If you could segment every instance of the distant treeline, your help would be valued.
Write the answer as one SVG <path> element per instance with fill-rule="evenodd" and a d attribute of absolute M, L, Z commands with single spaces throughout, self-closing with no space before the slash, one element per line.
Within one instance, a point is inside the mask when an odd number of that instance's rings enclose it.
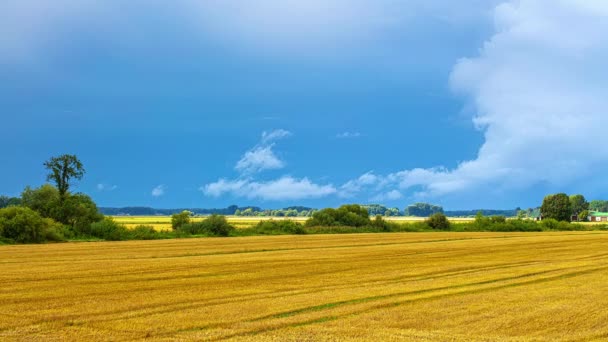
<path fill-rule="evenodd" d="M 105 215 L 114 216 L 128 215 L 131 216 L 167 216 L 185 211 L 189 211 L 194 215 L 210 215 L 214 214 L 221 215 L 251 216 L 274 217 L 309 217 L 319 209 L 301 206 L 293 206 L 280 209 L 264 209 L 254 206 L 248 206 L 242 207 L 234 205 L 224 208 L 184 208 L 162 209 L 147 207 L 125 207 L 121 208 L 105 207 L 100 207 L 100 212 Z M 376 204 L 362 205 L 368 212 L 370 216 L 382 215 L 383 216 L 402 216 L 427 217 L 435 213 L 443 213 L 449 217 L 474 217 L 480 212 L 486 216 L 495 216 L 516 217 L 520 209 L 501 210 L 485 209 L 444 211 L 443 207 L 426 203 L 416 203 L 408 206 L 402 211 L 395 207 L 388 207 Z"/>
<path fill-rule="evenodd" d="M 101 214 L 113 216 L 127 215 L 134 216 L 166 216 L 185 211 L 191 212 L 195 215 L 210 215 L 214 214 L 223 215 L 233 215 L 238 211 L 244 211 L 250 209 L 257 212 L 262 211 L 262 209 L 254 206 L 242 207 L 235 205 L 224 208 L 213 208 L 209 209 L 201 208 L 184 208 L 162 209 L 147 207 L 124 207 L 120 208 L 106 207 L 100 207 Z"/>
<path fill-rule="evenodd" d="M 516 217 L 521 209 L 517 208 L 518 209 L 506 210 L 479 209 L 473 210 L 460 210 L 444 211 L 445 215 L 449 217 L 474 217 L 481 212 L 485 216 L 495 216 Z"/>

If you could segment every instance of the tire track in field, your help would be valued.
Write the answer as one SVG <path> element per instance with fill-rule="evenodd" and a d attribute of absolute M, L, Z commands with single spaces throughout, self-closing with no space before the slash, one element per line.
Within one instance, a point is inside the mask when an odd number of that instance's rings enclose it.
<path fill-rule="evenodd" d="M 171 272 L 178 270 L 188 270 L 192 269 L 191 264 L 173 269 L 169 269 L 165 272 L 167 276 L 151 278 L 135 279 L 126 280 L 122 279 L 118 279 L 100 282 L 99 281 L 89 282 L 79 282 L 75 285 L 95 285 L 115 283 L 129 283 L 148 282 L 151 280 L 161 280 L 207 278 L 220 276 L 224 275 L 229 276 L 235 272 L 213 273 L 207 273 L 199 275 L 189 275 L 171 276 Z M 443 253 L 450 253 L 451 257 L 456 257 L 460 255 L 468 254 L 468 250 L 461 250 L 457 255 L 453 249 L 445 249 L 443 250 L 419 251 L 407 253 L 400 253 L 399 257 L 412 256 L 429 255 Z M 417 278 L 425 274 L 415 274 L 390 278 L 384 280 L 400 280 Z M 11 299 L 10 303 L 15 304 L 23 303 L 38 300 L 38 298 Z M 325 272 L 318 272 L 314 275 L 332 274 L 332 273 L 346 272 L 353 269 L 353 267 L 342 269 L 337 272 L 333 270 Z M 271 277 L 256 278 L 255 282 L 275 280 L 284 276 L 269 276 Z M 57 296 L 50 299 L 75 299 L 74 295 Z M 137 272 L 134 274 L 153 274 L 164 273 L 157 271 L 152 270 L 143 272 Z M 101 277 L 115 277 L 115 275 L 133 275 L 125 271 L 117 274 L 111 274 Z M 95 278 L 95 275 L 86 276 L 71 278 L 69 279 L 84 279 Z M 468 267 L 463 269 L 465 273 L 478 272 L 474 269 Z M 242 262 L 239 261 L 234 263 L 235 268 L 242 267 Z M 45 278 L 45 280 L 54 280 L 58 278 L 64 278 L 62 275 L 55 278 Z M 431 279 L 433 274 L 437 274 L 435 271 L 428 274 Z M 390 256 L 385 255 L 383 258 L 392 260 Z M 83 294 L 81 297 L 86 298 L 91 294 Z M 39 288 L 43 289 L 49 286 L 45 284 Z M 376 259 L 377 263 L 382 263 L 382 259 Z M 293 263 L 293 260 L 286 260 L 287 263 Z M 383 284 L 383 282 L 373 281 L 374 283 Z M 488 251 L 488 253 L 493 253 L 496 251 Z M 156 286 L 151 289 L 158 289 Z M 335 261 L 333 258 L 329 261 Z M 32 290 L 30 288 L 23 290 Z M 349 266 L 352 263 L 348 262 Z M 323 288 L 323 286 L 317 288 Z M 125 292 L 124 290 L 119 292 Z"/>
<path fill-rule="evenodd" d="M 368 281 L 366 284 L 358 286 L 356 287 L 366 287 L 372 284 L 377 285 L 385 285 L 398 282 L 405 279 L 418 280 L 424 280 L 454 275 L 465 274 L 479 272 L 487 268 L 476 268 L 478 269 L 465 270 L 461 272 L 456 272 L 451 274 L 437 273 L 429 273 L 427 278 L 420 278 L 421 274 L 401 276 L 390 279 Z M 330 287 L 322 286 L 314 288 L 313 291 L 297 291 L 299 292 L 292 291 L 288 294 L 284 293 L 290 291 L 279 292 L 291 296 L 295 295 L 304 294 L 310 292 L 314 292 L 318 290 L 325 291 L 332 289 L 340 289 L 353 287 L 350 285 L 344 285 L 338 284 Z M 259 298 L 259 294 L 245 296 L 243 300 Z M 278 277 L 269 277 L 271 278 L 257 279 L 255 281 L 265 281 L 275 279 Z M 594 258 L 603 256 L 605 254 L 597 254 L 599 255 L 584 257 L 587 258 Z M 37 298 L 23 299 L 22 301 L 27 301 L 38 300 Z M 136 308 L 136 310 L 149 308 L 149 305 L 144 308 Z M 82 296 L 87 298 L 91 294 L 86 294 Z M 336 273 L 334 270 L 324 273 Z M 349 269 L 344 269 L 339 272 L 345 272 Z M 508 263 L 507 265 L 497 268 L 509 267 Z M 72 296 L 65 296 L 65 298 L 72 298 Z M 209 275 L 203 275 L 200 277 L 211 276 Z M 156 286 L 151 289 L 158 289 Z M 432 251 L 432 253 L 436 253 L 438 251 Z M 158 304 L 155 306 L 160 306 L 163 304 Z M 205 300 L 202 304 L 209 301 Z M 420 254 L 418 251 L 414 254 Z M 272 291 L 272 293 L 276 293 L 276 291 Z M 103 315 L 106 313 L 102 313 L 99 315 Z M 497 269 L 496 267 L 492 267 L 492 268 Z"/>
<path fill-rule="evenodd" d="M 166 273 L 171 274 L 171 272 L 182 270 L 192 270 L 192 265 L 183 266 L 164 270 L 154 269 L 136 272 L 127 271 L 115 273 L 103 274 L 95 274 L 80 276 L 61 274 L 54 277 L 38 278 L 33 277 L 20 279 L 0 281 L 0 284 L 5 284 L 25 282 L 29 282 L 52 281 L 58 278 L 74 280 L 77 279 L 94 279 L 97 281 L 89 283 L 83 282 L 81 284 L 99 284 L 99 278 L 112 278 L 123 275 L 131 276 L 149 274 L 153 274 Z M 457 250 L 447 248 L 442 250 L 420 251 L 405 253 L 398 253 L 392 254 L 392 256 L 403 257 L 412 255 L 449 253 L 453 256 L 457 256 L 467 254 L 468 250 L 459 250 L 459 254 L 456 254 Z M 580 260 L 601 258 L 603 256 L 608 256 L 608 253 L 595 255 L 572 259 L 569 260 Z M 485 251 L 484 254 L 496 253 L 496 249 Z M 145 280 L 153 280 L 156 278 L 148 278 L 144 279 L 135 279 L 132 281 Z M 234 266 L 240 266 L 242 262 L 234 262 Z M 383 253 L 383 258 L 390 258 L 391 256 Z M 504 250 L 508 250 L 511 246 L 504 246 Z M 249 252 L 241 252 L 245 254 Z M 208 254 L 212 256 L 216 254 Z M 289 262 L 293 262 L 293 260 L 289 260 Z"/>
<path fill-rule="evenodd" d="M 443 290 L 481 285 L 529 277 L 571 269 L 575 269 L 577 267 L 568 267 L 559 269 L 536 272 L 510 277 L 506 277 L 490 280 L 435 288 L 403 292 L 384 295 L 373 296 L 324 304 L 275 314 L 263 316 L 245 322 L 251 323 L 258 322 L 268 319 L 279 319 L 286 318 L 302 314 L 336 308 L 341 306 L 357 304 L 397 297 L 402 297 L 408 295 L 413 295 L 431 292 L 443 291 Z M 295 324 L 299 326 L 310 324 L 306 321 Z M 227 327 L 231 324 L 218 324 L 217 329 L 221 326 Z M 202 328 L 192 328 L 184 330 L 205 330 Z M 181 330 L 176 332 L 168 333 L 163 335 L 169 335 L 182 332 Z M 321 319 L 312 319 L 313 323 Z M 279 326 L 276 329 L 280 329 L 284 326 Z M 363 288 L 367 285 L 361 285 Z M 317 291 L 311 291 L 312 294 Z M 265 328 L 263 332 L 268 331 Z M 235 334 L 240 336 L 242 334 Z M 276 297 L 282 297 L 280 295 Z"/>
<path fill-rule="evenodd" d="M 448 269 L 441 272 L 431 272 L 388 278 L 374 279 L 358 285 L 346 284 L 338 284 L 330 286 L 325 286 L 307 287 L 306 290 L 291 290 L 281 291 L 271 290 L 263 293 L 233 296 L 229 300 L 215 298 L 202 300 L 194 302 L 190 300 L 175 302 L 168 304 L 164 303 L 150 304 L 137 307 L 86 315 L 87 319 L 85 323 L 96 323 L 123 320 L 174 312 L 180 310 L 188 310 L 203 306 L 213 306 L 258 300 L 281 298 L 285 298 L 289 296 L 296 296 L 324 291 L 359 288 L 372 286 L 398 284 L 407 279 L 414 281 L 433 279 L 437 279 L 445 277 L 476 273 L 491 270 L 529 266 L 540 262 L 519 262 L 517 263 L 497 264 L 474 268 L 468 268 L 460 267 Z M 82 315 L 71 314 L 52 318 L 55 320 L 62 320 L 69 321 L 75 319 L 83 319 Z M 42 324 L 48 322 L 48 319 L 43 319 L 23 326 L 28 326 L 32 324 Z M 342 270 L 339 272 L 347 272 L 357 268 L 357 267 Z M 143 310 L 149 310 L 141 313 L 134 314 L 135 311 L 141 311 Z M 101 319 L 88 319 L 92 317 L 101 317 Z M 330 271 L 324 273 L 338 273 L 335 271 Z M 107 316 L 113 316 L 110 318 L 103 318 Z"/>
<path fill-rule="evenodd" d="M 505 281 L 515 280 L 525 278 L 552 273 L 572 269 L 577 267 L 568 267 L 564 268 L 534 272 L 515 276 L 505 277 L 488 280 L 483 281 L 432 288 L 413 291 L 408 291 L 400 292 L 384 295 L 373 296 L 335 302 L 318 305 L 264 316 L 258 318 L 250 321 L 253 322 L 275 318 L 284 318 L 294 316 L 300 314 L 348 305 L 368 302 L 397 297 L 427 293 L 460 288 L 473 286 L 490 284 Z"/>
<path fill-rule="evenodd" d="M 425 301 L 435 300 L 463 295 L 483 293 L 503 289 L 530 285 L 549 282 L 557 280 L 561 280 L 608 270 L 608 266 L 603 266 L 574 272 L 520 282 L 505 284 L 486 288 L 466 290 L 434 295 L 427 297 L 411 299 L 374 305 L 368 308 L 363 309 L 340 315 L 330 315 L 318 318 L 298 322 L 283 324 L 279 324 L 259 329 L 222 336 L 211 339 L 215 341 L 224 340 L 237 337 L 253 336 L 272 331 L 283 329 L 310 325 L 332 321 L 344 318 L 353 317 L 371 312 L 376 310 L 397 307 L 402 305 Z M 483 285 L 494 283 L 501 280 L 490 280 L 479 283 Z M 471 284 L 456 285 L 455 288 L 459 288 L 467 286 L 474 286 Z M 514 279 L 527 277 L 524 275 L 512 278 Z M 285 318 L 290 316 L 284 317 L 267 317 L 270 318 Z M 550 272 L 538 272 L 541 274 Z M 335 308 L 330 306 L 328 309 Z M 574 269 L 575 267 L 565 269 Z M 426 290 L 420 290 L 427 292 Z"/>
<path fill-rule="evenodd" d="M 252 249 L 229 251 L 220 251 L 204 253 L 193 253 L 166 255 L 159 256 L 155 255 L 138 257 L 125 256 L 110 258 L 109 257 L 88 259 L 81 262 L 86 263 L 101 261 L 111 261 L 134 260 L 180 258 L 205 256 L 260 253 L 286 251 L 311 250 L 363 247 L 416 244 L 446 242 L 456 242 L 480 240 L 514 239 L 519 238 L 531 238 L 538 237 L 538 235 L 527 236 L 523 234 L 514 235 L 473 237 L 460 237 L 437 239 L 430 239 L 410 241 L 388 242 L 368 244 L 358 244 L 322 246 L 312 246 L 285 248 L 270 248 Z M 0 261 L 0 264 L 25 264 L 48 263 L 51 261 L 47 260 L 36 260 Z M 52 262 L 60 263 L 63 262 L 75 262 L 74 258 L 65 258 L 63 259 L 52 259 Z M 598 233 L 590 233 L 586 234 L 564 234 L 559 236 L 567 236 L 572 235 L 577 236 L 581 236 Z M 185 249 L 181 245 L 175 244 L 176 249 Z M 386 234 L 414 234 L 412 233 L 383 233 Z M 338 242 L 332 238 L 326 241 Z M 97 243 L 121 243 L 119 242 L 102 242 Z M 106 249 L 111 250 L 119 248 L 114 247 Z M 540 242 L 533 242 L 532 245 L 536 245 Z M 302 241 L 306 243 L 315 241 Z M 227 246 L 232 246 L 232 244 L 227 244 Z M 597 241 L 597 238 L 591 241 Z M 163 240 L 154 240 L 158 242 Z M 145 247 L 147 250 L 151 247 Z M 384 234 L 382 233 L 373 233 L 376 234 Z M 283 241 L 277 243 L 285 243 Z"/>
<path fill-rule="evenodd" d="M 447 253 L 452 257 L 456 257 L 469 254 L 468 250 L 464 249 L 460 250 L 446 248 L 439 250 L 435 249 L 426 251 L 419 251 L 404 253 L 400 253 L 400 257 L 428 255 Z M 104 293 L 102 292 L 98 293 L 88 293 L 77 296 L 73 294 L 60 296 L 51 297 L 47 298 L 56 300 L 63 299 L 67 299 L 86 298 L 92 295 L 99 295 Z M 40 300 L 36 297 L 33 298 L 12 298 L 9 303 L 14 304 L 25 303 Z M 255 281 L 266 281 L 280 279 L 284 278 L 284 274 L 279 276 L 270 276 L 262 278 L 256 278 Z M 224 266 L 234 266 L 237 272 L 243 266 L 243 262 L 239 260 L 228 264 L 224 264 Z M 94 281 L 92 282 L 80 282 L 75 285 L 93 285 L 97 286 L 111 282 L 104 282 Z M 96 275 L 86 275 L 88 276 L 77 277 L 74 279 L 87 279 L 91 278 L 95 279 Z M 45 278 L 45 280 L 50 281 L 60 278 L 65 279 L 64 275 L 58 275 L 57 277 L 51 278 Z M 324 272 L 316 272 L 315 275 L 332 274 L 335 270 Z M 159 288 L 147 286 L 149 287 L 140 287 L 139 290 L 153 290 Z M 136 290 L 131 289 L 121 290 L 114 293 L 128 293 Z M 179 268 L 181 270 L 187 270 L 192 268 L 192 265 L 187 265 Z M 292 264 L 294 260 L 291 259 L 282 261 L 286 264 Z M 140 274 L 149 274 L 156 273 L 152 270 Z M 331 257 L 327 261 L 336 262 L 335 257 Z M 375 259 L 376 262 L 382 264 L 382 259 Z M 129 272 L 121 272 L 120 275 L 129 275 Z M 113 274 L 109 274 L 102 277 L 113 277 Z M 276 267 L 276 261 L 269 262 Z M 134 281 L 136 283 L 146 279 L 139 279 Z M 182 284 L 181 287 L 188 287 L 188 284 Z M 317 263 L 323 261 L 322 259 L 316 259 Z M 341 272 L 353 269 L 351 268 L 341 270 Z M 496 251 L 488 251 L 485 253 L 493 253 Z M 226 276 L 233 273 L 225 272 Z M 41 288 L 48 287 L 45 283 Z M 352 261 L 344 262 L 350 265 Z M 384 255 L 385 260 L 390 258 Z M 172 272 L 173 269 L 170 269 L 166 272 Z M 207 275 L 212 278 L 215 275 Z M 205 274 L 201 278 L 207 277 Z M 259 265 L 259 261 L 255 262 Z"/>
<path fill-rule="evenodd" d="M 496 266 L 490 266 L 459 271 L 447 270 L 444 272 L 427 273 L 393 278 L 368 281 L 362 284 L 355 285 L 349 284 L 338 284 L 330 286 L 323 286 L 309 287 L 305 290 L 268 291 L 263 294 L 245 295 L 233 297 L 229 300 L 215 299 L 198 301 L 194 302 L 190 301 L 184 301 L 167 305 L 158 304 L 154 307 L 162 306 L 162 309 L 152 312 L 147 312 L 136 315 L 130 315 L 127 317 L 116 317 L 102 321 L 112 321 L 172 312 L 179 310 L 186 310 L 196 308 L 203 305 L 207 307 L 257 300 L 280 298 L 285 298 L 289 296 L 295 296 L 326 291 L 367 287 L 377 285 L 390 285 L 400 283 L 405 279 L 416 281 L 433 279 L 437 279 L 445 277 L 476 273 L 491 270 L 511 268 L 515 266 L 528 266 L 531 264 L 536 264 L 536 262 L 523 262 Z M 114 312 L 110 312 L 103 315 L 109 315 L 114 314 Z M 103 320 L 96 320 L 93 322 L 98 322 Z M 327 272 L 331 274 L 336 272 Z M 131 312 L 134 310 L 130 310 L 126 312 Z"/>

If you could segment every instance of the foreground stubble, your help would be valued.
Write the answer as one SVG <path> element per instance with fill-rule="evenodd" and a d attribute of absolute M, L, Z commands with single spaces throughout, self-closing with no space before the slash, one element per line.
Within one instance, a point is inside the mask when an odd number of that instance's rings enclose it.
<path fill-rule="evenodd" d="M 492 340 L 608 340 L 608 233 L 598 232 L 562 233 L 411 233 L 221 238 L 13 246 L 0 246 L 0 340 L 223 340 Z"/>

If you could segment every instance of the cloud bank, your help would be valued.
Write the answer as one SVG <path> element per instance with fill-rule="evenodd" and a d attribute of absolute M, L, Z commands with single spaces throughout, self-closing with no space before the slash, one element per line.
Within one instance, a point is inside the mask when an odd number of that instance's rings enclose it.
<path fill-rule="evenodd" d="M 602 148 L 608 129 L 608 67 L 608 2 L 569 0 L 550 1 L 523 0 L 506 2 L 496 7 L 494 14 L 496 32 L 484 45 L 477 57 L 461 59 L 455 66 L 449 80 L 454 91 L 467 97 L 477 112 L 472 121 L 484 134 L 485 140 L 475 159 L 463 162 L 454 169 L 438 168 L 405 170 L 383 176 L 373 175 L 376 180 L 365 188 L 376 187 L 415 191 L 416 197 L 437 197 L 448 194 L 476 191 L 480 189 L 521 189 L 540 183 L 561 186 L 584 179 L 592 168 L 608 165 L 608 149 Z"/>
<path fill-rule="evenodd" d="M 475 113 L 471 122 L 484 134 L 484 141 L 475 158 L 460 163 L 457 167 L 449 169 L 442 166 L 404 170 L 382 175 L 369 172 L 344 184 L 333 193 L 345 198 L 370 194 L 374 200 L 395 200 L 410 192 L 417 198 L 438 198 L 446 195 L 472 193 L 486 190 L 499 191 L 517 191 L 539 184 L 559 187 L 582 181 L 590 174 L 589 170 L 608 167 L 608 149 L 602 148 L 608 127 L 608 69 L 604 66 L 608 57 L 608 3 L 603 1 L 561 0 L 556 1 L 514 0 L 503 2 L 493 9 L 495 31 L 479 50 L 478 56 L 462 59 L 455 64 L 449 82 L 453 91 L 467 99 Z M 452 5 L 446 5 L 441 12 L 433 1 L 426 4 L 426 10 L 442 13 Z"/>

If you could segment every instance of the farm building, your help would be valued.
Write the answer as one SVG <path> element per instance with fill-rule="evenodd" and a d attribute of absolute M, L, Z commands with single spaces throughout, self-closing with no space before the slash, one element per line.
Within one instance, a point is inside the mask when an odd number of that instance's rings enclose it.
<path fill-rule="evenodd" d="M 608 213 L 600 212 L 590 212 L 588 218 L 589 221 L 592 222 L 608 222 Z"/>

